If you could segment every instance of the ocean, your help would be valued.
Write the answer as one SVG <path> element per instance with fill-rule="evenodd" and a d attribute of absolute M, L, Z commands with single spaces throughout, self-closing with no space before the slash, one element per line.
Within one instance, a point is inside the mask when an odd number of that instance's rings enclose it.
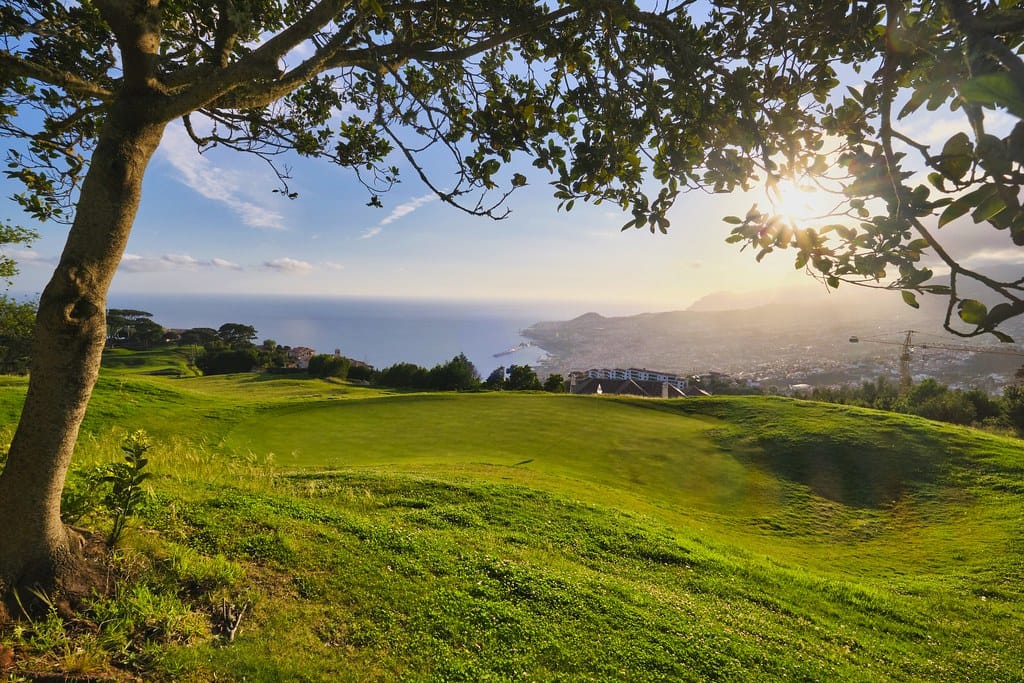
<path fill-rule="evenodd" d="M 257 343 L 271 338 L 281 345 L 313 347 L 318 353 L 332 353 L 338 348 L 343 355 L 382 368 L 398 362 L 410 362 L 429 368 L 464 352 L 484 378 L 498 366 L 537 364 L 546 354 L 538 347 L 527 347 L 506 355 L 495 356 L 526 341 L 519 332 L 538 321 L 570 319 L 587 311 L 578 304 L 535 302 L 428 301 L 373 298 L 342 298 L 298 296 L 113 294 L 108 296 L 108 307 L 143 310 L 152 314 L 154 321 L 168 328 L 217 327 L 228 322 L 251 325 L 257 329 Z"/>

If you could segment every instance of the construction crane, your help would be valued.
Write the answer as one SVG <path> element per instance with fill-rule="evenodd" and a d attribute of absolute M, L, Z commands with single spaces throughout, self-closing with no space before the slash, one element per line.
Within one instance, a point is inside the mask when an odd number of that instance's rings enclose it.
<path fill-rule="evenodd" d="M 851 336 L 848 340 L 852 343 L 866 342 L 882 344 L 897 345 L 901 347 L 900 360 L 899 396 L 904 396 L 908 393 L 912 383 L 910 369 L 911 354 L 914 349 L 938 349 L 1013 356 L 1024 358 L 1024 350 L 992 348 L 966 345 L 934 342 L 914 344 L 913 340 L 914 330 L 907 330 L 902 333 L 906 335 L 903 342 L 883 339 L 873 338 L 861 339 L 857 336 Z"/>

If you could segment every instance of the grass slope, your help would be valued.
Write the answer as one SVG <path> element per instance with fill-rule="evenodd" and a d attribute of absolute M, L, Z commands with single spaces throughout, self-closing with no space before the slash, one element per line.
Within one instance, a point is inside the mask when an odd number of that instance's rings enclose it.
<path fill-rule="evenodd" d="M 743 398 L 655 401 L 525 394 L 395 394 L 321 381 L 240 376 L 174 379 L 154 373 L 148 363 L 105 369 L 78 453 L 79 467 L 116 456 L 116 431 L 143 427 L 155 435 L 153 494 L 119 556 L 134 578 L 130 596 L 93 607 L 108 626 L 96 633 L 54 635 L 42 626 L 2 642 L 62 670 L 110 671 L 110 662 L 154 680 L 1019 680 L 1023 678 L 1024 460 L 1021 442 L 903 416 L 783 399 Z M 220 646 L 195 610 L 213 611 L 222 599 L 253 602 L 236 641 Z M 24 382 L 0 381 L 0 425 L 13 419 Z"/>

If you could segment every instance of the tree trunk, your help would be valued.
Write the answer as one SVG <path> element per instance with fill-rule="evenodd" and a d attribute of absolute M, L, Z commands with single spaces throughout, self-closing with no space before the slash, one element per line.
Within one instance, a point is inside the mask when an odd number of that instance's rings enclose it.
<path fill-rule="evenodd" d="M 6 597 L 16 587 L 68 588 L 74 581 L 78 554 L 60 517 L 61 494 L 80 426 L 99 371 L 105 339 L 106 294 L 125 247 L 138 208 L 144 171 L 162 136 L 165 122 L 151 123 L 152 94 L 125 96 L 113 103 L 83 183 L 75 217 L 59 264 L 40 298 L 33 345 L 29 387 L 21 418 L 10 447 L 7 465 L 0 476 L 0 518 L 4 527 L 0 537 L 0 595 Z"/>

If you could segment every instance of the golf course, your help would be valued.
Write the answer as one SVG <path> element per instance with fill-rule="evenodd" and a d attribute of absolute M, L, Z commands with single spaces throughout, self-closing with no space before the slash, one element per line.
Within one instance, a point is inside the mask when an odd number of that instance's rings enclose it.
<path fill-rule="evenodd" d="M 251 374 L 195 376 L 178 348 L 151 352 L 109 351 L 83 427 L 67 488 L 82 512 L 73 523 L 85 533 L 106 534 L 112 522 L 103 505 L 87 503 L 98 471 L 122 460 L 125 435 L 143 429 L 148 439 L 145 491 L 111 557 L 117 588 L 90 599 L 75 620 L 61 619 L 59 605 L 2 636 L 0 651 L 13 653 L 5 681 L 60 675 L 73 680 L 219 681 L 766 681 L 1016 681 L 1024 676 L 1024 441 L 894 413 L 774 397 L 714 397 L 662 400 L 520 392 L 404 393 L 338 381 Z M 22 377 L 0 377 L 0 454 L 9 443 L 28 381 Z"/>

